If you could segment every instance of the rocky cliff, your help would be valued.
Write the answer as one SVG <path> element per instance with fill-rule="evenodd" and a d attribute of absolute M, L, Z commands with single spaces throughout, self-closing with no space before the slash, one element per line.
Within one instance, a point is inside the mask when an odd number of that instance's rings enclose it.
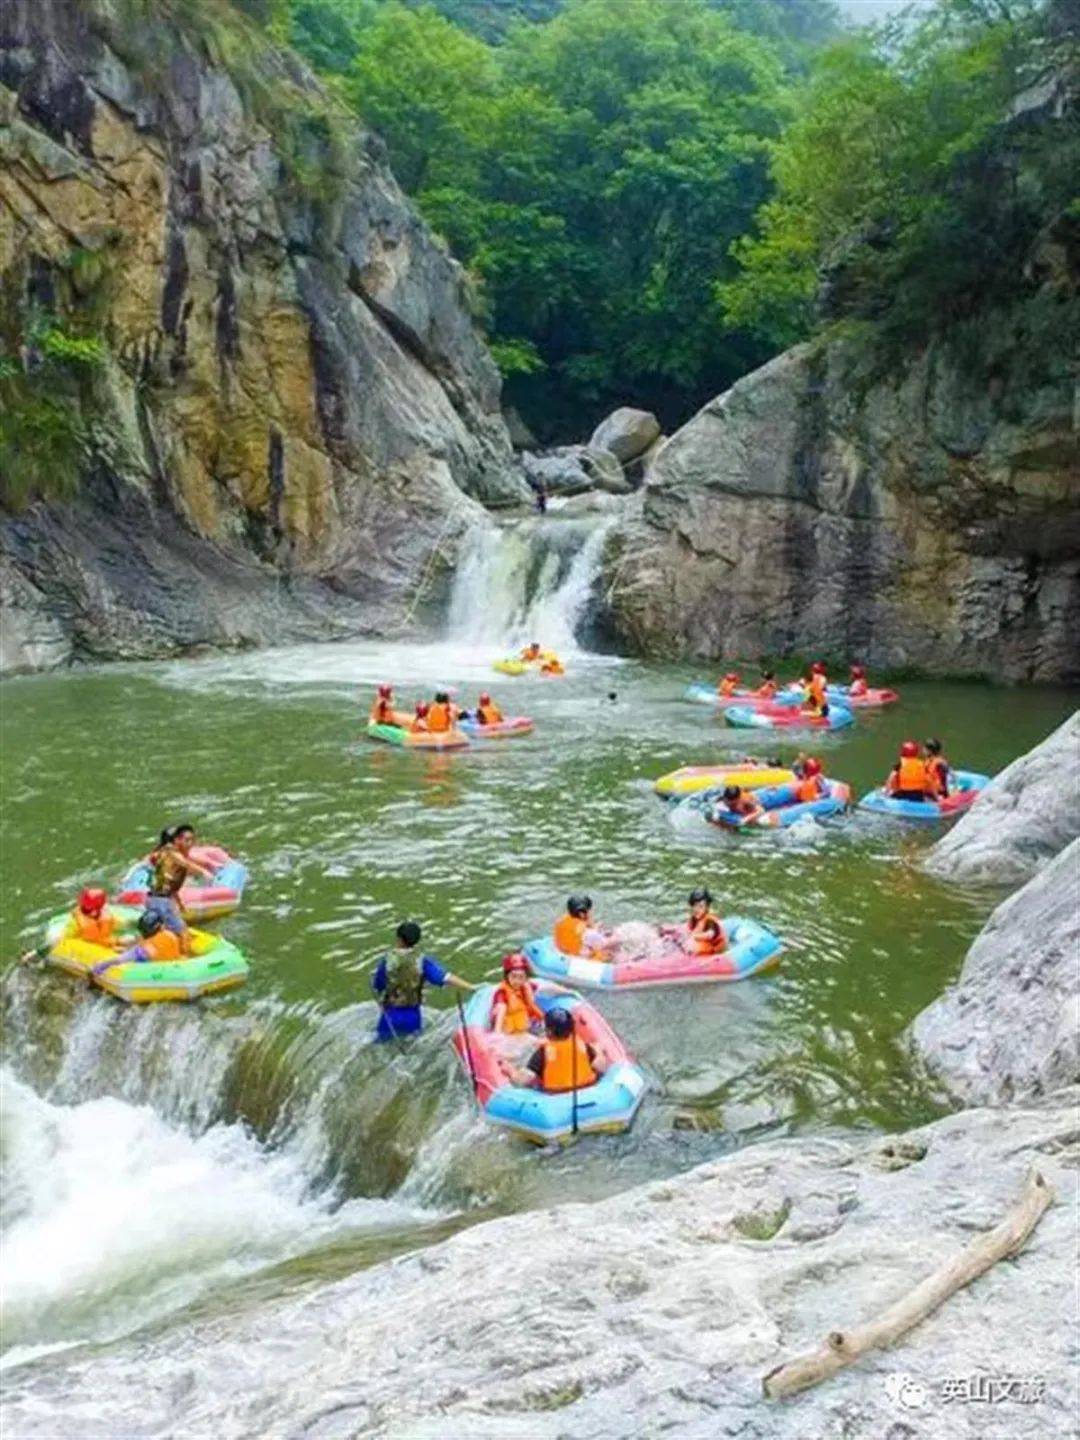
<path fill-rule="evenodd" d="M 707 405 L 664 445 L 607 556 L 607 585 L 614 629 L 626 644 L 657 652 L 729 659 L 792 653 L 863 659 L 876 666 L 1033 680 L 1080 675 L 1080 428 L 1074 338 L 1080 331 L 1080 224 L 1065 217 L 1045 233 L 1026 267 L 1027 294 L 951 327 L 917 353 L 886 355 L 866 338 L 814 342 L 782 355 Z"/>
<path fill-rule="evenodd" d="M 9 0 L 0 11 L 0 384 L 3 388 L 0 596 L 4 603 L 3 665 L 34 668 L 78 656 L 142 656 L 193 648 L 399 628 L 438 593 L 457 540 L 486 503 L 524 495 L 499 412 L 499 375 L 471 324 L 463 274 L 416 218 L 382 161 L 378 144 L 342 116 L 292 57 L 275 49 L 262 29 L 223 0 L 145 5 L 142 0 Z"/>

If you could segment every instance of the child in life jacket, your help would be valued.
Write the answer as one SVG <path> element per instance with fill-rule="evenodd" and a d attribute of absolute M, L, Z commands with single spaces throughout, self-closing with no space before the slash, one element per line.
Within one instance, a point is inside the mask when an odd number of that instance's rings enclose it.
<path fill-rule="evenodd" d="M 759 684 L 753 693 L 756 698 L 771 700 L 776 696 L 778 688 L 774 670 L 763 670 Z"/>
<path fill-rule="evenodd" d="M 852 698 L 864 697 L 868 692 L 868 683 L 865 668 L 859 664 L 852 664 L 850 671 L 849 694 Z"/>
<path fill-rule="evenodd" d="M 730 815 L 752 819 L 763 813 L 763 808 L 750 791 L 745 791 L 741 786 L 729 785 L 723 790 L 722 803 L 723 807 Z"/>
<path fill-rule="evenodd" d="M 544 660 L 541 666 L 541 674 L 550 675 L 561 675 L 565 674 L 565 668 L 557 656 L 551 655 Z"/>
<path fill-rule="evenodd" d="M 64 938 L 75 938 L 113 949 L 119 949 L 124 942 L 117 937 L 117 922 L 115 917 L 105 913 L 107 895 L 104 889 L 94 887 L 82 889 L 77 905 L 65 927 Z"/>
<path fill-rule="evenodd" d="M 902 743 L 898 760 L 891 769 L 885 785 L 886 792 L 893 798 L 902 800 L 923 801 L 929 798 L 936 798 L 931 788 L 931 779 L 927 764 L 921 753 L 919 744 L 911 739 Z"/>
<path fill-rule="evenodd" d="M 164 919 L 158 911 L 148 909 L 138 918 L 137 927 L 140 938 L 137 943 L 113 957 L 97 963 L 91 969 L 91 973 L 96 976 L 114 966 L 131 963 L 143 963 L 176 961 L 186 958 L 180 936 L 166 926 Z"/>
<path fill-rule="evenodd" d="M 503 981 L 496 990 L 492 999 L 491 1030 L 506 1035 L 519 1035 L 531 1032 L 538 1033 L 543 1026 L 544 1013 L 536 1002 L 534 989 L 529 978 L 531 972 L 528 960 L 521 954 L 510 954 L 502 961 Z"/>
<path fill-rule="evenodd" d="M 427 722 L 428 730 L 432 733 L 447 733 L 452 729 L 454 717 L 448 692 L 437 692 L 433 703 L 428 707 Z"/>
<path fill-rule="evenodd" d="M 388 684 L 379 684 L 377 695 L 369 714 L 370 723 L 391 725 L 395 723 L 395 718 L 393 706 L 393 694 L 392 687 Z"/>
<path fill-rule="evenodd" d="M 572 1013 L 563 1007 L 554 1007 L 545 1014 L 544 1025 L 545 1037 L 528 1061 L 523 1071 L 515 1071 L 512 1077 L 517 1084 L 538 1088 L 549 1093 L 562 1093 L 587 1087 L 595 1083 L 607 1068 L 606 1058 L 598 1048 L 586 1042 L 577 1034 Z"/>
<path fill-rule="evenodd" d="M 706 887 L 697 887 L 689 896 L 690 914 L 686 928 L 690 951 L 698 956 L 710 956 L 723 953 L 728 947 L 721 919 L 712 911 L 712 895 Z"/>
<path fill-rule="evenodd" d="M 796 786 L 796 803 L 809 803 L 818 799 L 827 792 L 822 763 L 817 757 L 808 757 L 802 762 L 801 771 Z"/>
<path fill-rule="evenodd" d="M 430 707 L 426 702 L 416 702 L 415 712 L 409 728 L 411 733 L 428 733 L 430 729 L 428 718 Z"/>
<path fill-rule="evenodd" d="M 926 764 L 932 792 L 935 798 L 943 799 L 949 796 L 949 778 L 950 766 L 943 752 L 942 742 L 936 738 L 930 738 L 925 741 Z"/>
<path fill-rule="evenodd" d="M 721 699 L 731 698 L 735 696 L 740 682 L 740 675 L 735 672 L 728 672 L 718 683 L 717 690 Z"/>
<path fill-rule="evenodd" d="M 554 924 L 553 939 L 557 948 L 564 954 L 597 957 L 610 952 L 611 942 L 603 930 L 592 926 L 592 901 L 590 896 L 578 894 L 570 896 L 567 902 L 567 912 Z"/>
<path fill-rule="evenodd" d="M 535 661 L 541 659 L 542 655 L 540 644 L 534 641 L 520 651 L 520 659 L 524 661 Z"/>
<path fill-rule="evenodd" d="M 801 709 L 814 718 L 822 718 L 828 715 L 827 688 L 827 678 L 824 665 L 820 662 L 814 662 L 808 675 L 804 681 L 804 698 Z"/>
<path fill-rule="evenodd" d="M 477 722 L 482 725 L 495 725 L 503 722 L 504 717 L 500 708 L 494 703 L 490 694 L 485 692 L 480 695 L 476 713 Z"/>

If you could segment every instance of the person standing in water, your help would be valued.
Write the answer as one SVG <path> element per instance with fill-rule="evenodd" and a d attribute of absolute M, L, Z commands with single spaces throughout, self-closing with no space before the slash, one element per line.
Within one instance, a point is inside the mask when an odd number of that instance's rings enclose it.
<path fill-rule="evenodd" d="M 376 1031 L 376 1041 L 383 1042 L 422 1030 L 422 1000 L 425 983 L 440 987 L 448 985 L 463 991 L 473 991 L 475 986 L 445 969 L 434 957 L 417 952 L 423 933 L 415 921 L 405 921 L 397 926 L 393 951 L 379 960 L 371 983 L 382 1009 Z"/>

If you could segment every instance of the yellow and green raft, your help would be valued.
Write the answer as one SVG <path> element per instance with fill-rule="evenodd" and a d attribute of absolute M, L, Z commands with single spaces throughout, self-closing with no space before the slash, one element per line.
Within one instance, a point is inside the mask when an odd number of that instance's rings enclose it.
<path fill-rule="evenodd" d="M 81 979 L 94 983 L 119 999 L 134 1004 L 188 1001 L 233 989 L 245 983 L 250 968 L 240 949 L 219 935 L 192 929 L 191 934 L 193 955 L 178 960 L 155 962 L 130 961 L 114 964 L 94 975 L 93 967 L 117 955 L 116 951 L 69 935 L 70 911 L 50 919 L 46 931 L 47 963 Z M 133 946 L 138 940 L 135 924 L 139 912 L 133 908 L 116 906 L 106 910 L 118 920 L 121 940 Z"/>

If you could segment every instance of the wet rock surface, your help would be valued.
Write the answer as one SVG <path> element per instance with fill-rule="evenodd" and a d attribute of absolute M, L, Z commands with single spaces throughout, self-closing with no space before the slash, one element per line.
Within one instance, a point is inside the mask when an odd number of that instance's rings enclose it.
<path fill-rule="evenodd" d="M 255 1317 L 227 1313 L 160 1337 L 10 1373 L 7 1380 L 7 1434 L 30 1440 L 73 1427 L 84 1437 L 251 1437 L 268 1434 L 349 1437 L 631 1437 L 668 1431 L 687 1437 L 964 1437 L 993 1440 L 1072 1434 L 1072 1259 L 1077 1221 L 1075 1091 L 1038 1106 L 962 1113 L 892 1140 L 804 1139 L 768 1143 L 608 1200 L 501 1219 L 328 1288 L 261 1308 Z M 778 1405 L 762 1399 L 761 1378 L 778 1363 L 815 1346 L 829 1330 L 874 1317 L 1000 1218 L 1013 1202 L 1032 1163 L 1056 1186 L 1059 1196 L 1016 1261 L 997 1265 L 888 1351 L 878 1352 L 801 1397 Z M 1040 1398 L 959 1403 L 956 1389 L 983 1377 L 1024 1380 Z"/>

